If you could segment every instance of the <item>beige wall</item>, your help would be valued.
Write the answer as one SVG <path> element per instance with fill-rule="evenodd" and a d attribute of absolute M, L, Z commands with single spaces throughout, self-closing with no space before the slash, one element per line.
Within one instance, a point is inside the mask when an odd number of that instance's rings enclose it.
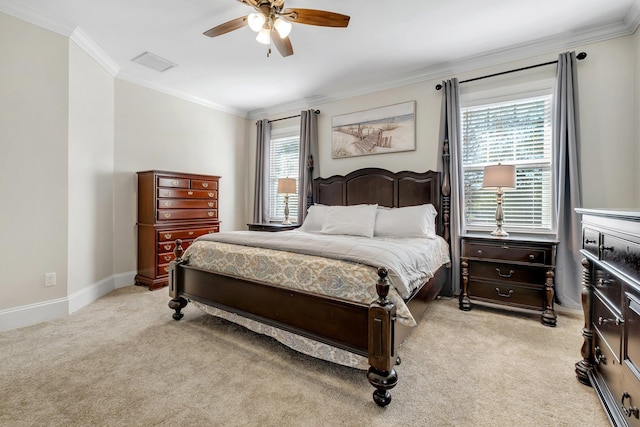
<path fill-rule="evenodd" d="M 69 41 L 69 131 L 68 154 L 68 242 L 68 295 L 113 276 L 113 176 L 114 154 L 114 78 L 74 42 Z"/>
<path fill-rule="evenodd" d="M 219 197 L 221 230 L 232 230 L 245 228 L 244 213 L 246 209 L 244 194 L 246 186 L 246 119 L 222 112 L 117 79 L 115 87 L 115 153 L 114 178 L 114 273 L 127 273 L 136 270 L 136 209 L 137 185 L 136 172 L 152 169 L 216 175 L 221 176 Z"/>
<path fill-rule="evenodd" d="M 434 89 L 438 79 L 311 107 L 322 110 L 318 119 L 319 139 L 320 174 L 326 177 L 336 174 L 343 174 L 361 167 L 383 167 L 393 171 L 406 170 L 422 171 L 436 168 L 440 113 L 442 94 Z M 588 52 L 588 59 L 578 62 L 579 95 L 582 135 L 582 152 L 583 206 L 588 207 L 640 207 L 640 200 L 634 196 L 640 189 L 637 169 L 640 164 L 640 158 L 635 149 L 640 133 L 634 119 L 638 114 L 633 88 L 640 73 L 635 69 L 638 59 L 638 36 L 629 36 L 583 46 L 571 50 Z M 417 149 L 413 152 L 363 156 L 344 159 L 331 159 L 331 116 L 407 101 L 416 100 L 416 131 Z M 559 51 L 554 51 L 547 54 L 451 76 L 462 80 L 557 59 Z M 253 163 L 255 147 L 255 128 L 253 120 L 249 125 L 251 158 Z M 273 119 L 299 113 L 297 111 L 289 111 L 269 117 Z M 552 66 L 545 71 L 553 78 L 554 70 Z M 253 175 L 250 182 L 249 193 L 253 193 Z M 508 79 L 515 79 L 514 75 L 509 75 Z"/>
<path fill-rule="evenodd" d="M 67 157 L 69 46 L 67 38 L 0 13 L 0 178 L 2 243 L 0 249 L 2 272 L 0 276 L 0 309 L 53 300 L 67 296 L 67 205 L 68 201 L 67 180 L 68 161 Z M 43 287 L 46 272 L 57 272 L 57 286 Z"/>

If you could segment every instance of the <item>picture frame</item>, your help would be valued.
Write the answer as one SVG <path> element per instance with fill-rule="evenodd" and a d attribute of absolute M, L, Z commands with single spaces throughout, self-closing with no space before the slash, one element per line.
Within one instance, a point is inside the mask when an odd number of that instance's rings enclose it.
<path fill-rule="evenodd" d="M 412 151 L 416 150 L 415 131 L 415 100 L 336 116 L 332 116 L 332 158 L 336 159 L 367 155 Z"/>

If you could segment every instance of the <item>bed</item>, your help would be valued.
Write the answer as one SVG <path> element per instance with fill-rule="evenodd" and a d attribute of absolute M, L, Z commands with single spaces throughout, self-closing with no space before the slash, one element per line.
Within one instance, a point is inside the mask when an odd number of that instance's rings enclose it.
<path fill-rule="evenodd" d="M 367 378 L 374 388 L 373 399 L 382 408 L 391 402 L 390 390 L 397 385 L 398 375 L 394 367 L 401 362 L 398 352 L 399 346 L 414 328 L 415 323 L 406 320 L 407 315 L 418 323 L 428 305 L 442 290 L 450 288 L 451 274 L 450 263 L 446 262 L 435 269 L 428 279 L 401 292 L 396 290 L 397 277 L 390 265 L 365 266 L 374 271 L 373 281 L 360 286 L 372 292 L 373 299 L 353 301 L 331 294 L 319 294 L 302 286 L 286 287 L 271 278 L 263 277 L 248 277 L 232 268 L 219 268 L 213 272 L 207 264 L 198 263 L 197 245 L 212 254 L 214 259 L 240 257 L 224 251 L 225 245 L 240 251 L 276 251 L 270 255 L 278 256 L 278 248 L 259 249 L 225 241 L 226 236 L 220 236 L 222 241 L 210 242 L 217 246 L 213 249 L 204 248 L 209 242 L 194 242 L 184 255 L 180 242 L 176 242 L 176 259 L 170 264 L 169 281 L 170 306 L 175 320 L 183 318 L 182 310 L 190 301 L 214 315 L 226 314 L 225 318 L 259 332 L 265 332 L 250 325 L 259 325 L 311 342 L 317 343 L 364 359 L 368 365 Z M 418 207 L 432 204 L 437 213 L 433 226 L 438 239 L 445 241 L 447 253 L 449 257 L 449 200 L 448 151 L 445 144 L 443 173 L 430 171 L 421 173 L 406 171 L 396 173 L 377 168 L 360 169 L 346 175 L 314 179 L 311 202 L 322 206 L 355 208 L 359 206 L 377 205 L 377 209 Z M 307 238 L 304 231 L 272 232 L 234 232 L 245 236 L 250 234 L 277 235 L 293 241 Z M 303 257 L 292 263 L 325 262 L 320 259 L 305 259 L 317 255 L 285 251 L 287 258 Z M 397 245 L 390 241 L 388 247 Z"/>

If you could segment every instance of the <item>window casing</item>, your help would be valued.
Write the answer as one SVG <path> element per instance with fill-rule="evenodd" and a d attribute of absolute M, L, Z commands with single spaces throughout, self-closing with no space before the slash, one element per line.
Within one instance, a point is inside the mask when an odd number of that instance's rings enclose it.
<path fill-rule="evenodd" d="M 294 223 L 297 222 L 298 208 L 298 199 L 297 195 L 298 191 L 299 147 L 300 146 L 298 133 L 287 132 L 273 135 L 270 141 L 268 195 L 269 193 L 269 205 L 268 210 L 269 220 L 275 222 L 282 222 L 284 219 L 285 194 L 277 194 L 278 179 L 287 177 L 296 179 L 296 194 L 289 194 L 289 220 Z"/>
<path fill-rule="evenodd" d="M 462 136 L 462 168 L 464 179 L 464 220 L 466 230 L 490 230 L 496 227 L 496 189 L 482 189 L 483 171 L 485 166 L 499 163 L 516 165 L 516 189 L 504 189 L 503 209 L 504 213 L 504 226 L 509 231 L 527 233 L 553 233 L 553 167 L 551 111 L 552 107 L 552 96 L 549 89 L 548 93 L 534 96 L 524 96 L 506 101 L 492 102 L 461 108 Z"/>

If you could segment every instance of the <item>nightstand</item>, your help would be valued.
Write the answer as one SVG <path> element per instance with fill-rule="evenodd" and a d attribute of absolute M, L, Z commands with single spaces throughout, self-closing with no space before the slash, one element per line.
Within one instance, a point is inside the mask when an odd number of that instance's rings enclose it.
<path fill-rule="evenodd" d="M 258 231 L 277 232 L 291 230 L 298 228 L 300 225 L 296 224 L 284 225 L 280 223 L 251 223 L 247 224 L 249 231 Z"/>
<path fill-rule="evenodd" d="M 472 302 L 495 304 L 541 313 L 541 323 L 547 326 L 556 326 L 556 315 L 553 304 L 555 290 L 554 283 L 556 250 L 557 242 L 529 237 L 495 237 L 488 235 L 466 235 L 461 238 L 461 292 L 459 300 L 459 309 L 466 311 L 470 310 Z"/>

